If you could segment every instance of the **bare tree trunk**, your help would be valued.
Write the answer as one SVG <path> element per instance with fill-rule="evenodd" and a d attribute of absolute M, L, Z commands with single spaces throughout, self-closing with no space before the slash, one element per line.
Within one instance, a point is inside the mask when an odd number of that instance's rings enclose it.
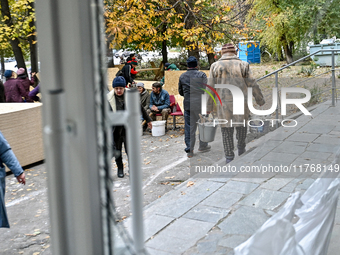
<path fill-rule="evenodd" d="M 207 55 L 209 64 L 210 66 L 215 62 L 215 58 L 214 53 L 208 53 Z"/>
<path fill-rule="evenodd" d="M 108 60 L 107 67 L 109 68 L 114 67 L 114 56 L 112 50 L 110 48 L 110 43 L 111 39 L 110 36 L 106 35 L 106 57 Z"/>
<path fill-rule="evenodd" d="M 36 30 L 34 30 L 28 38 L 30 47 L 31 68 L 31 73 L 35 72 L 35 73 L 39 72 L 38 61 L 38 54 L 37 43 L 37 39 L 35 34 Z M 35 5 L 33 1 L 32 3 L 30 3 L 31 8 L 29 12 L 32 12 L 33 9 L 35 9 Z M 35 27 L 35 22 L 33 21 L 29 23 L 30 27 Z M 38 84 L 34 84 L 35 86 Z"/>
<path fill-rule="evenodd" d="M 19 45 L 19 40 L 20 39 L 16 38 L 13 40 L 9 40 L 10 43 L 17 63 L 18 68 L 23 67 L 26 71 L 26 67 L 22 51 L 20 46 Z M 4 21 L 7 27 L 11 27 L 13 24 L 11 17 L 8 0 L 1 0 L 1 13 L 3 17 L 7 17 L 9 18 Z"/>
<path fill-rule="evenodd" d="M 165 41 L 164 39 L 162 42 L 162 50 L 163 64 L 167 63 L 168 61 L 167 43 L 166 39 Z M 167 29 L 167 24 L 163 24 L 162 30 L 162 34 L 165 34 Z"/>
<path fill-rule="evenodd" d="M 4 77 L 5 67 L 4 57 L 2 53 L 0 57 L 1 65 L 1 78 L 3 78 Z"/>
<path fill-rule="evenodd" d="M 288 64 L 289 64 L 293 62 L 293 50 L 294 44 L 293 42 L 289 42 L 289 43 L 284 44 L 284 50 L 286 58 L 287 65 Z"/>

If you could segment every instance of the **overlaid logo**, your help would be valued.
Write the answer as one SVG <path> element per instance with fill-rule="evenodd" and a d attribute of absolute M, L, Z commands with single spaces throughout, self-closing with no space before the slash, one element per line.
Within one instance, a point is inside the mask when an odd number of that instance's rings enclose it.
<path fill-rule="evenodd" d="M 308 102 L 311 98 L 311 94 L 309 90 L 302 88 L 281 88 L 281 96 L 280 100 L 281 104 L 281 115 L 285 116 L 287 113 L 286 109 L 288 104 L 292 104 L 299 108 L 304 115 L 311 115 L 311 113 L 302 105 Z M 244 115 L 245 111 L 244 109 L 245 105 L 245 97 L 243 91 L 238 87 L 234 85 L 228 84 L 216 84 L 215 87 L 217 89 L 228 89 L 232 95 L 233 101 L 233 115 Z M 260 116 L 267 116 L 275 112 L 278 106 L 278 92 L 277 88 L 273 88 L 272 93 L 272 105 L 270 109 L 266 110 L 259 110 L 254 108 L 252 100 L 252 87 L 248 87 L 247 104 L 249 111 L 255 115 Z M 202 105 L 201 109 L 202 114 L 207 114 L 206 104 L 207 106 L 207 94 L 211 97 L 217 107 L 215 96 L 211 92 L 206 89 L 201 89 L 208 93 L 202 95 Z M 287 98 L 287 93 L 298 93 L 303 94 L 306 96 L 302 98 Z M 203 84 L 208 88 L 214 93 L 219 100 L 222 107 L 222 101 L 220 96 L 215 89 L 208 85 Z M 216 120 L 216 124 L 225 124 L 233 120 Z M 284 122 L 289 121 L 284 119 L 281 123 L 285 127 Z M 267 120 L 272 120 L 272 126 L 275 120 L 269 119 Z M 293 122 L 298 123 L 294 120 L 288 120 Z M 297 126 L 295 125 L 290 127 Z M 245 120 L 244 123 L 245 126 Z"/>

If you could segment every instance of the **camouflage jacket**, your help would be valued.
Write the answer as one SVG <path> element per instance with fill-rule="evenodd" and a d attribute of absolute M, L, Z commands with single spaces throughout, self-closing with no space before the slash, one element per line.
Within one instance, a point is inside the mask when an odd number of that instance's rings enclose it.
<path fill-rule="evenodd" d="M 209 85 L 215 88 L 215 84 L 227 84 L 237 86 L 243 92 L 244 98 L 240 97 L 238 100 L 244 100 L 244 115 L 233 115 L 233 96 L 228 88 L 216 88 L 216 92 L 220 97 L 222 102 L 222 106 L 216 94 L 214 93 L 216 104 L 212 98 L 208 96 L 207 107 L 207 111 L 217 111 L 217 115 L 219 119 L 227 120 L 229 122 L 225 125 L 221 125 L 224 127 L 231 127 L 230 122 L 232 119 L 233 125 L 231 126 L 243 126 L 243 122 L 248 120 L 250 112 L 247 105 L 248 91 L 248 87 L 252 87 L 252 93 L 258 105 L 263 105 L 265 102 L 260 89 L 251 73 L 248 62 L 242 61 L 235 55 L 231 53 L 226 53 L 216 62 L 211 65 L 208 81 Z M 233 124 L 237 122 L 242 124 Z"/>

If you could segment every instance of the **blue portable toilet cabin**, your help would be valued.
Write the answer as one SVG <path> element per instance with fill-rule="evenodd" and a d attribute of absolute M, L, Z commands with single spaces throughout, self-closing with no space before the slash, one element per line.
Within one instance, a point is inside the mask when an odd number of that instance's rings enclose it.
<path fill-rule="evenodd" d="M 238 55 L 240 59 L 249 63 L 260 63 L 261 61 L 260 46 L 260 42 L 248 41 L 244 42 L 239 42 L 238 46 L 239 50 L 238 51 Z"/>

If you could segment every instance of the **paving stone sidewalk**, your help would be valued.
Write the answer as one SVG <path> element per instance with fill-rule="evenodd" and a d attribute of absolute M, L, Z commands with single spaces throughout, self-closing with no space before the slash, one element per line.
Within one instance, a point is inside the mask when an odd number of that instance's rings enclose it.
<path fill-rule="evenodd" d="M 210 175 L 206 178 L 199 178 L 195 176 L 147 206 L 144 211 L 145 233 L 145 239 L 148 252 L 152 255 L 189 254 L 233 254 L 233 248 L 248 239 L 261 225 L 281 208 L 292 193 L 299 191 L 303 193 L 314 181 L 320 175 L 315 171 L 309 171 L 305 173 L 306 168 L 312 164 L 320 164 L 321 167 L 331 164 L 340 145 L 340 106 L 332 107 L 328 101 L 312 111 L 312 116 L 301 116 L 295 120 L 299 123 L 293 128 L 282 127 L 248 144 L 246 154 L 236 158 L 233 162 L 234 167 L 267 165 L 278 166 L 297 166 L 298 170 L 292 173 L 277 173 L 253 174 L 235 173 L 227 175 Z M 196 161 L 190 162 L 192 174 L 195 164 L 203 161 L 207 164 L 214 164 L 225 165 L 224 160 L 214 148 L 221 150 L 221 142 L 219 135 L 212 144 L 212 150 L 204 155 L 195 155 Z M 328 254 L 338 254 L 340 247 L 338 240 L 340 236 L 340 207 L 339 205 Z M 123 223 L 131 234 L 131 217 Z"/>

